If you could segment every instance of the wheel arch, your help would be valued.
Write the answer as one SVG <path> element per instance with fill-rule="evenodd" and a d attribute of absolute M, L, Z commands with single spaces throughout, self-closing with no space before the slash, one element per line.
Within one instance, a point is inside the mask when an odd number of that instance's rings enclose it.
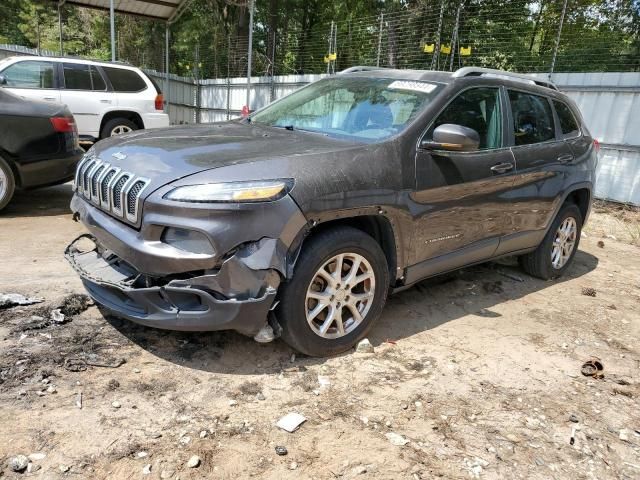
<path fill-rule="evenodd" d="M 338 218 L 329 219 L 319 222 L 318 221 L 310 223 L 310 228 L 303 232 L 302 238 L 298 242 L 294 242 L 296 253 L 291 257 L 296 259 L 300 251 L 311 237 L 316 235 L 324 231 L 338 227 L 347 226 L 355 228 L 362 231 L 372 237 L 378 244 L 381 248 L 386 258 L 389 272 L 389 278 L 392 286 L 401 275 L 399 268 L 399 241 L 397 237 L 397 232 L 392 219 L 382 214 L 367 213 L 363 213 L 349 216 L 345 216 L 338 214 Z"/>
<path fill-rule="evenodd" d="M 118 118 L 124 118 L 131 121 L 137 125 L 140 129 L 144 129 L 144 123 L 141 115 L 137 112 L 130 110 L 113 110 L 105 113 L 101 121 L 99 133 L 102 135 L 102 131 L 107 122 L 113 119 Z"/>
<path fill-rule="evenodd" d="M 589 214 L 590 208 L 591 203 L 592 193 L 591 189 L 583 186 L 573 189 L 567 194 L 563 203 L 570 201 L 577 205 L 582 215 L 583 224 L 586 223 L 587 218 Z"/>

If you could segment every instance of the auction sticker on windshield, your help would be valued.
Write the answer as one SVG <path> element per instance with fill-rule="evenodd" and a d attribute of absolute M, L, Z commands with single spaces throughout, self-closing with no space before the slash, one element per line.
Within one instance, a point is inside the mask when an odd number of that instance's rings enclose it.
<path fill-rule="evenodd" d="M 397 80 L 389 84 L 388 89 L 391 90 L 410 90 L 416 92 L 432 93 L 436 88 L 438 86 L 432 83 L 422 82 L 414 82 L 407 80 Z"/>
<path fill-rule="evenodd" d="M 431 83 L 416 81 L 397 80 L 391 83 L 387 88 L 390 89 L 417 91 L 425 93 L 430 93 L 438 86 Z"/>

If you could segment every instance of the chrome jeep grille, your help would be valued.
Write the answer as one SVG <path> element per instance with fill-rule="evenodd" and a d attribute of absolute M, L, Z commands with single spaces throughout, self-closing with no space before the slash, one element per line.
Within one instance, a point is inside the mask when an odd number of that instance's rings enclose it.
<path fill-rule="evenodd" d="M 109 213 L 133 223 L 137 223 L 142 203 L 141 198 L 142 193 L 149 184 L 151 180 L 141 177 L 137 177 L 133 174 L 122 170 L 93 156 L 89 156 L 82 160 L 77 169 L 75 179 L 75 189 L 77 193 Z"/>

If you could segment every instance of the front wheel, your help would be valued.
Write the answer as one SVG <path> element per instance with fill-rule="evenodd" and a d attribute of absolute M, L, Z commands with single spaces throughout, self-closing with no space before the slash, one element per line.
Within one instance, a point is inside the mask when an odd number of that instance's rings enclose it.
<path fill-rule="evenodd" d="M 10 167 L 7 162 L 0 158 L 0 210 L 7 206 L 14 194 L 15 190 L 15 179 L 12 171 Z"/>
<path fill-rule="evenodd" d="M 534 252 L 521 256 L 519 260 L 522 268 L 531 275 L 545 280 L 557 278 L 564 274 L 571 264 L 578 248 L 583 220 L 580 209 L 574 203 L 566 203 L 560 210 L 543 240 Z"/>
<path fill-rule="evenodd" d="M 385 255 L 378 244 L 372 237 L 357 229 L 349 227 L 340 227 L 322 232 L 310 238 L 305 244 L 296 265 L 293 278 L 282 286 L 276 315 L 283 329 L 282 339 L 297 350 L 311 356 L 329 356 L 348 350 L 364 337 L 375 321 L 380 315 L 385 303 L 389 285 L 389 274 Z"/>

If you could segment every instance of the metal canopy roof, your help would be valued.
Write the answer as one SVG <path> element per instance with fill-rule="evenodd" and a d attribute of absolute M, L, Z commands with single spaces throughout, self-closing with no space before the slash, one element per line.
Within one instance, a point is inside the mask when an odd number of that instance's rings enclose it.
<path fill-rule="evenodd" d="M 157 20 L 162 20 L 170 22 L 174 21 L 179 16 L 190 0 L 114 0 L 114 9 L 116 13 L 135 15 Z M 68 4 L 83 7 L 109 11 L 111 0 L 50 0 L 59 4 Z"/>

